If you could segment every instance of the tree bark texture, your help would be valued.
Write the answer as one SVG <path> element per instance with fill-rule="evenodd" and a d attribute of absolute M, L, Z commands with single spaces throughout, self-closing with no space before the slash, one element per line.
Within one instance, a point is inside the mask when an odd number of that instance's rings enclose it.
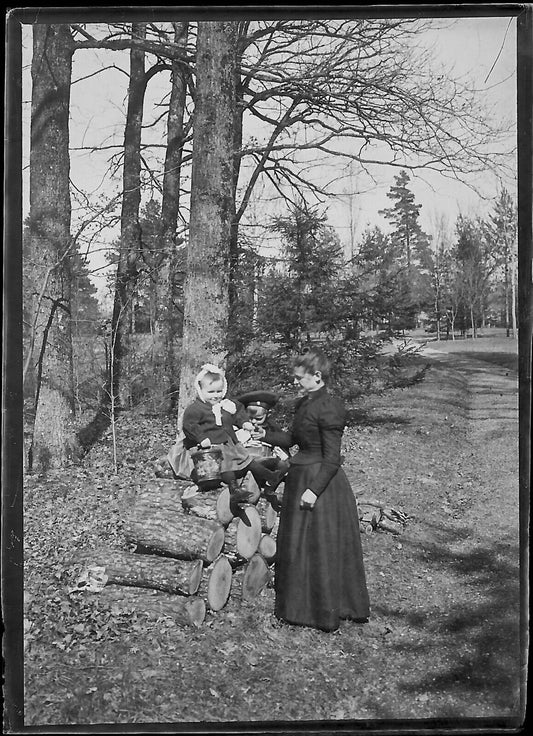
<path fill-rule="evenodd" d="M 210 491 L 198 491 L 194 494 L 184 493 L 181 498 L 181 502 L 185 511 L 199 517 L 217 521 L 225 527 L 231 522 L 234 517 L 230 507 L 229 498 L 230 500 L 229 491 L 227 488 Z"/>
<path fill-rule="evenodd" d="M 181 510 L 175 514 L 169 513 L 168 507 L 164 508 L 150 507 L 135 505 L 134 512 L 130 518 L 125 521 L 124 528 L 127 541 L 134 543 L 142 550 L 146 550 L 182 560 L 202 560 L 206 563 L 212 562 L 220 553 L 224 544 L 224 527 L 215 522 L 186 514 Z"/>
<path fill-rule="evenodd" d="M 32 305 L 32 315 L 35 327 L 29 359 L 36 377 L 34 426 L 28 461 L 29 468 L 43 470 L 61 467 L 79 451 L 74 429 L 72 342 L 70 313 L 71 293 L 70 257 L 73 247 L 70 231 L 71 211 L 69 184 L 69 113 L 73 44 L 69 25 L 34 24 L 33 28 L 32 89 L 30 157 L 30 206 L 29 229 L 32 270 L 35 275 L 35 293 Z"/>
<path fill-rule="evenodd" d="M 149 516 L 153 511 L 158 512 L 168 513 L 169 519 L 176 515 L 182 515 L 183 511 L 181 503 L 181 498 L 184 492 L 180 488 L 177 481 L 159 479 L 148 484 L 143 488 L 138 489 L 135 496 L 134 506 L 132 512 L 142 517 L 143 514 Z"/>
<path fill-rule="evenodd" d="M 108 549 L 99 553 L 96 557 L 92 556 L 88 562 L 92 565 L 96 564 L 103 567 L 108 580 L 107 584 L 154 589 L 187 596 L 193 595 L 197 593 L 203 574 L 203 562 L 199 560 L 186 561 L 182 560 L 176 560 L 156 555 L 139 554 L 118 550 Z"/>
<path fill-rule="evenodd" d="M 163 408 L 170 411 L 177 403 L 179 367 L 176 351 L 176 342 L 179 321 L 177 311 L 179 295 L 178 285 L 181 280 L 180 265 L 185 269 L 185 252 L 180 260 L 178 249 L 179 243 L 176 238 L 180 201 L 181 165 L 185 135 L 184 122 L 188 72 L 183 64 L 174 59 L 172 65 L 171 88 L 167 128 L 167 144 L 164 168 L 161 213 L 160 249 L 165 259 L 161 272 L 161 287 L 160 300 L 162 308 L 158 316 L 159 328 L 163 344 L 164 365 L 162 378 Z M 174 23 L 174 43 L 186 48 L 189 22 Z"/>
<path fill-rule="evenodd" d="M 206 608 L 204 600 L 196 596 L 185 597 L 159 591 L 137 588 L 112 585 L 106 585 L 98 595 L 99 599 L 110 607 L 115 606 L 123 610 L 133 610 L 153 618 L 167 617 L 173 620 L 177 625 L 184 626 L 191 625 L 197 627 L 201 626 L 205 618 Z"/>
<path fill-rule="evenodd" d="M 235 22 L 228 21 L 198 23 L 196 69 L 197 73 L 191 191 L 191 208 L 185 291 L 184 326 L 179 397 L 178 425 L 184 409 L 194 395 L 194 378 L 204 362 L 223 363 L 226 357 L 226 345 L 229 311 L 229 253 L 234 203 L 233 189 L 235 81 L 237 28 Z"/>

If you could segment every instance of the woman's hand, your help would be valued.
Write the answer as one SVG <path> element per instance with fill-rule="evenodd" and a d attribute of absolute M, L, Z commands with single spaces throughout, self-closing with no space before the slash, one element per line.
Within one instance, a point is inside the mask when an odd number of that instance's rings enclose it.
<path fill-rule="evenodd" d="M 313 509 L 317 499 L 317 495 L 310 489 L 306 489 L 303 493 L 300 502 L 300 509 L 306 509 L 311 510 Z"/>
<path fill-rule="evenodd" d="M 253 439 L 257 440 L 261 439 L 265 437 L 266 433 L 265 429 L 262 427 L 255 427 L 251 433 Z"/>
<path fill-rule="evenodd" d="M 200 443 L 200 447 L 204 448 L 205 449 L 210 448 L 212 444 L 210 439 L 206 437 Z"/>

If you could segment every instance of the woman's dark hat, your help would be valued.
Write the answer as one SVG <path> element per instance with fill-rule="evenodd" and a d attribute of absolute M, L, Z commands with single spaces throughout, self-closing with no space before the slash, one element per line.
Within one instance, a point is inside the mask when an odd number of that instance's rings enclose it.
<path fill-rule="evenodd" d="M 266 391 L 253 391 L 242 395 L 236 398 L 246 407 L 251 406 L 260 406 L 266 409 L 271 409 L 278 402 L 278 396 L 272 392 Z"/>

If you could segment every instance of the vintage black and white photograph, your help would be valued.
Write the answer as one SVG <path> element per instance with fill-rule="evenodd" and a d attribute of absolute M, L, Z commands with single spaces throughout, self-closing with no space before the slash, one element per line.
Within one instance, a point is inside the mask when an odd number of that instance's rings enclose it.
<path fill-rule="evenodd" d="M 520 137 L 521 116 L 531 99 L 520 77 L 531 80 L 531 12 L 525 5 L 491 6 L 325 6 L 112 8 L 24 9 L 8 12 L 8 158 L 14 188 L 7 195 L 7 293 L 12 293 L 8 338 L 19 332 L 20 360 L 9 365 L 7 421 L 19 399 L 21 426 L 11 434 L 14 460 L 4 461 L 3 534 L 3 614 L 7 620 L 5 731 L 180 732 L 388 731 L 407 723 L 427 730 L 517 729 L 524 723 L 527 686 L 527 451 L 519 422 L 531 367 L 530 287 L 524 274 L 531 262 L 531 184 L 521 189 L 520 151 L 532 153 L 528 130 Z"/>

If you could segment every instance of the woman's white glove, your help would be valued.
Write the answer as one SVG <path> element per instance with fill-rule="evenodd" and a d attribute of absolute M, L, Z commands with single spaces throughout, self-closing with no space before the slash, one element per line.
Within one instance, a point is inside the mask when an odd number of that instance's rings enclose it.
<path fill-rule="evenodd" d="M 306 489 L 303 493 L 300 502 L 300 509 L 307 509 L 311 510 L 314 506 L 318 497 L 312 490 Z"/>

